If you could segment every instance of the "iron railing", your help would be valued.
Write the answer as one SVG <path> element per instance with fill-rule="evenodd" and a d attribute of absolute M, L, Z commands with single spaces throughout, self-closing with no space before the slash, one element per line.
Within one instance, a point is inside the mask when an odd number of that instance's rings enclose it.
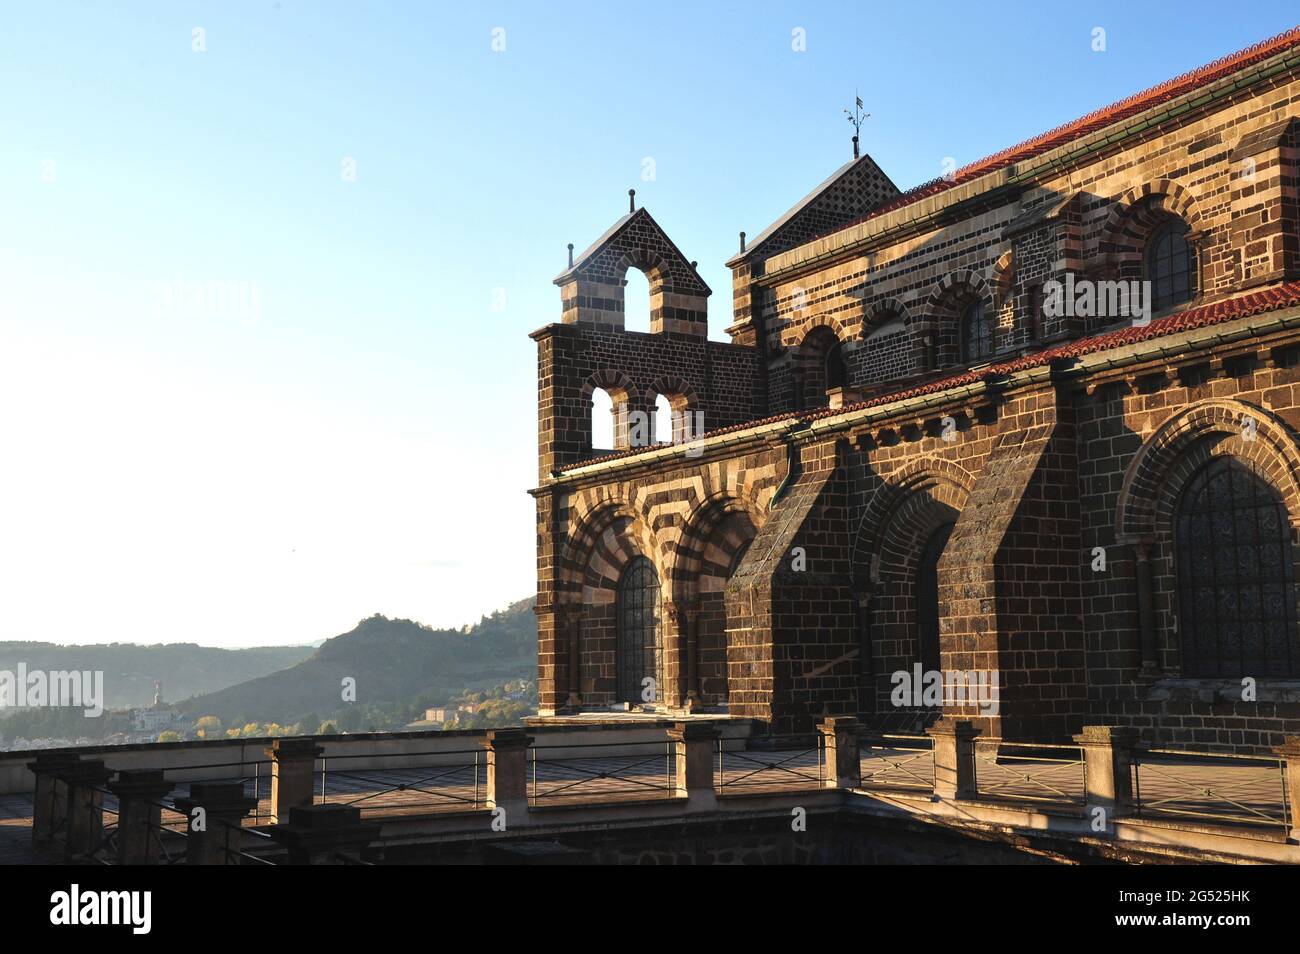
<path fill-rule="evenodd" d="M 1085 758 L 1081 745 L 1070 745 L 997 741 L 985 747 L 975 746 L 975 773 L 977 797 L 1075 805 L 1083 805 L 1086 800 Z"/>
<path fill-rule="evenodd" d="M 747 790 L 767 790 L 771 791 L 812 789 L 824 787 L 826 775 L 823 740 L 819 735 L 816 746 L 806 749 L 765 751 L 761 750 L 727 751 L 724 739 L 717 742 L 717 767 L 715 775 L 715 788 L 719 795 Z"/>
<path fill-rule="evenodd" d="M 101 802 L 98 807 L 100 822 L 100 838 L 89 854 L 89 860 L 99 864 L 108 865 L 117 864 L 117 839 L 120 817 L 117 811 L 105 805 Z M 111 798 L 113 794 L 104 789 L 97 787 L 93 790 L 101 794 L 101 798 L 107 797 Z M 112 824 L 106 823 L 105 816 L 112 816 L 113 820 Z"/>
<path fill-rule="evenodd" d="M 568 744 L 531 748 L 531 779 L 529 787 L 529 800 L 532 805 L 568 799 L 587 799 L 591 801 L 670 797 L 677 793 L 673 760 L 674 742 L 627 742 Z"/>
<path fill-rule="evenodd" d="M 929 737 L 922 735 L 884 734 L 860 740 L 860 773 L 862 786 L 933 791 L 935 781 L 933 743 Z"/>
<path fill-rule="evenodd" d="M 269 847 L 272 843 L 272 838 L 269 833 L 253 828 L 231 823 L 220 819 L 220 823 L 230 830 L 234 830 L 234 839 L 228 838 L 225 848 L 226 862 L 231 865 L 252 864 L 268 866 L 275 866 L 276 862 L 268 858 L 245 850 L 243 843 L 245 838 L 263 839 Z"/>
<path fill-rule="evenodd" d="M 271 789 L 270 782 L 272 761 L 268 759 L 209 763 L 178 766 L 167 770 L 168 780 L 176 782 L 178 791 L 187 790 L 189 785 L 196 783 L 243 782 L 246 796 L 251 796 L 255 801 L 253 812 L 254 825 L 261 823 L 263 797 L 269 800 Z M 201 772 L 205 773 L 221 769 L 231 769 L 231 773 L 195 778 L 185 778 L 187 774 Z M 174 807 L 161 802 L 168 810 L 175 812 Z M 263 778 L 267 779 L 267 784 L 262 784 Z"/>
<path fill-rule="evenodd" d="M 159 865 L 186 864 L 185 843 L 188 836 L 188 821 L 183 813 L 179 812 L 174 805 L 163 801 L 153 801 L 148 804 L 159 809 L 159 821 L 155 824 L 150 824 L 149 833 L 150 839 L 155 847 L 155 859 Z"/>
<path fill-rule="evenodd" d="M 483 748 L 470 749 L 321 756 L 316 789 L 320 804 L 340 804 L 360 808 L 362 812 L 423 813 L 430 810 L 468 810 L 483 807 L 486 796 L 486 752 Z M 388 768 L 373 766 L 350 768 L 349 763 L 359 759 L 370 761 L 401 760 L 405 763 Z M 424 764 L 411 764 L 412 760 L 426 760 Z"/>
<path fill-rule="evenodd" d="M 1285 759 L 1267 756 L 1223 754 L 1165 749 L 1146 749 L 1135 753 L 1132 763 L 1134 813 L 1140 817 L 1179 817 L 1280 827 L 1288 831 L 1291 826 L 1289 795 L 1287 789 Z"/>

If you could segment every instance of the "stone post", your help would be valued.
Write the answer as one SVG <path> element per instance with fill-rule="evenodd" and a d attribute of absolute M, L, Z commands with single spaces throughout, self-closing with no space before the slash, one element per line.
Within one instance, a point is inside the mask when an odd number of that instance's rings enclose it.
<path fill-rule="evenodd" d="M 173 783 L 167 781 L 162 770 L 120 771 L 116 780 L 107 783 L 107 789 L 116 796 L 118 801 L 117 860 L 119 865 L 151 865 L 159 862 L 156 841 L 160 836 L 161 816 L 162 807 L 159 803 L 173 788 Z"/>
<path fill-rule="evenodd" d="M 668 685 L 658 687 L 659 693 L 657 701 L 689 712 L 700 707 L 702 702 L 699 682 L 697 632 L 699 610 L 695 605 L 685 602 L 665 603 L 664 610 L 673 630 L 671 661 L 676 664 L 667 668 L 673 676 Z"/>
<path fill-rule="evenodd" d="M 1293 842 L 1300 842 L 1300 735 L 1286 735 L 1282 746 L 1276 747 L 1273 751 L 1283 760 L 1282 771 L 1285 777 L 1289 802 L 1288 808 L 1290 824 L 1289 839 Z"/>
<path fill-rule="evenodd" d="M 79 761 L 79 755 L 65 753 L 39 753 L 34 761 L 26 764 L 35 777 L 35 792 L 34 796 L 32 838 L 34 844 L 47 842 L 53 839 L 55 832 L 65 823 L 67 812 L 67 788 L 59 773 L 70 764 Z"/>
<path fill-rule="evenodd" d="M 562 604 L 555 609 L 556 627 L 563 631 L 567 657 L 567 670 L 568 690 L 564 706 L 572 712 L 577 712 L 582 708 L 581 693 L 581 631 L 582 605 Z"/>
<path fill-rule="evenodd" d="M 675 789 L 678 797 L 686 797 L 688 811 L 711 811 L 717 809 L 717 798 L 714 782 L 714 764 L 715 752 L 720 736 L 720 732 L 709 723 L 679 723 L 667 733 L 670 741 L 674 743 L 675 755 Z"/>
<path fill-rule="evenodd" d="M 290 810 L 296 807 L 312 805 L 314 797 L 314 762 L 324 751 L 312 738 L 283 738 L 276 740 L 265 752 L 272 760 L 271 814 L 273 822 L 278 823 L 288 820 Z"/>
<path fill-rule="evenodd" d="M 521 727 L 488 730 L 484 743 L 487 750 L 487 783 L 486 806 L 491 809 L 504 809 L 506 828 L 528 824 L 528 756 L 533 740 Z"/>
<path fill-rule="evenodd" d="M 287 848 L 291 865 L 327 865 L 343 863 L 337 854 L 344 851 L 360 851 L 378 836 L 381 826 L 376 823 L 362 823 L 360 808 L 339 804 L 320 804 L 291 808 L 287 822 L 276 825 L 268 832 L 273 839 Z"/>
<path fill-rule="evenodd" d="M 945 799 L 973 799 L 977 797 L 975 765 L 975 738 L 981 733 L 970 720 L 961 720 L 944 717 L 927 729 L 927 734 L 932 738 L 936 796 Z"/>
<path fill-rule="evenodd" d="M 1089 810 L 1099 807 L 1106 811 L 1108 818 L 1123 814 L 1133 808 L 1133 798 L 1131 764 L 1133 751 L 1137 743 L 1138 733 L 1134 727 L 1086 725 L 1074 739 L 1082 747 L 1085 761 L 1085 794 L 1086 806 Z"/>
<path fill-rule="evenodd" d="M 81 859 L 89 857 L 99 845 L 103 830 L 102 806 L 103 796 L 101 789 L 112 775 L 112 770 L 106 768 L 102 759 L 71 762 L 58 772 L 67 789 L 67 813 L 65 853 L 68 858 Z"/>
<path fill-rule="evenodd" d="M 823 784 L 825 788 L 848 789 L 860 788 L 861 783 L 861 760 L 858 738 L 858 721 L 854 716 L 826 717 L 817 727 L 822 736 L 825 771 Z"/>
<path fill-rule="evenodd" d="M 243 782 L 196 782 L 191 784 L 189 796 L 174 799 L 175 806 L 187 819 L 186 861 L 187 865 L 227 865 L 240 863 L 236 853 L 241 849 L 242 831 L 242 820 L 256 806 L 256 800 L 245 795 Z"/>
<path fill-rule="evenodd" d="M 690 605 L 683 608 L 683 614 L 685 622 L 686 682 L 687 687 L 685 705 L 688 710 L 700 709 L 703 705 L 703 697 L 701 689 L 699 670 L 699 623 L 700 611 L 698 605 Z"/>

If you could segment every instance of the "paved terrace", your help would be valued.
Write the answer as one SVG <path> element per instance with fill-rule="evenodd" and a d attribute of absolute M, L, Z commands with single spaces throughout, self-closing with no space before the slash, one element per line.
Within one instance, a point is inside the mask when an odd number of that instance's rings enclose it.
<path fill-rule="evenodd" d="M 677 812 L 687 805 L 681 753 L 694 746 L 695 778 L 722 807 L 759 797 L 792 797 L 836 788 L 881 804 L 927 812 L 940 805 L 1002 810 L 1033 825 L 1088 822 L 1098 804 L 1126 820 L 1225 836 L 1231 844 L 1285 845 L 1295 823 L 1286 758 L 1226 756 L 1092 743 L 1056 746 L 968 741 L 954 762 L 941 734 L 858 737 L 856 724 L 823 733 L 814 747 L 776 751 L 745 748 L 748 726 L 723 724 L 723 734 L 698 721 L 705 730 L 702 740 L 674 738 L 664 724 L 591 726 L 561 732 L 538 728 L 516 754 L 519 787 L 530 815 L 546 819 L 551 808 L 632 811 Z M 175 809 L 176 798 L 196 797 L 195 784 L 229 783 L 244 794 L 248 811 L 238 822 L 252 833 L 273 830 L 276 814 L 271 781 L 277 770 L 287 780 L 293 745 L 308 746 L 297 760 L 300 789 L 295 803 L 348 807 L 364 822 L 379 823 L 385 835 L 414 822 L 426 833 L 443 817 L 455 831 L 503 801 L 489 776 L 489 757 L 502 759 L 482 732 L 424 734 L 286 741 L 273 756 L 240 745 L 237 759 L 202 761 L 219 746 L 183 746 L 173 752 L 167 777 L 173 789 L 158 801 L 158 820 L 172 860 L 183 854 L 186 817 Z M 34 792 L 12 791 L 0 795 L 0 864 L 43 863 L 65 860 L 66 850 L 55 843 L 33 843 Z M 152 746 L 114 755 L 112 748 L 95 753 L 111 769 L 128 758 L 135 765 L 166 747 Z M 111 833 L 122 807 L 116 794 L 98 787 L 104 830 Z M 1112 773 L 1113 792 L 1105 793 L 1100 762 Z"/>

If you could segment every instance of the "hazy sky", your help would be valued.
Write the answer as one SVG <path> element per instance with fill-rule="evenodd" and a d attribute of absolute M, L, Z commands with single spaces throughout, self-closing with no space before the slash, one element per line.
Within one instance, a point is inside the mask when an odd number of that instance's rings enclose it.
<path fill-rule="evenodd" d="M 1136 4 L 804 3 L 283 3 L 5 3 L 0 33 L 0 638 L 69 641 L 193 641 L 221 646 L 308 641 L 337 634 L 373 612 L 456 626 L 534 591 L 535 346 L 526 333 L 560 316 L 553 277 L 564 267 L 567 241 L 582 249 L 624 211 L 630 186 L 710 282 L 713 337 L 730 321 L 728 258 L 741 228 L 755 234 L 851 155 L 843 109 L 858 90 L 870 112 L 863 145 L 903 189 L 941 173 L 947 156 L 960 165 L 1293 25 L 1294 3 L 1140 5 Z M 1106 30 L 1106 51 L 1092 51 L 1094 26 Z"/>

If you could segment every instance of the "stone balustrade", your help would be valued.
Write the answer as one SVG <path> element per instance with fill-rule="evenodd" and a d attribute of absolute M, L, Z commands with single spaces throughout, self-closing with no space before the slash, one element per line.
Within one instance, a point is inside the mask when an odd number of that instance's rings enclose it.
<path fill-rule="evenodd" d="M 357 860 L 380 836 L 391 816 L 381 813 L 363 818 L 361 808 L 340 802 L 317 804 L 314 772 L 322 748 L 314 738 L 277 740 L 267 751 L 273 763 L 269 825 L 245 826 L 256 806 L 243 781 L 192 781 L 173 807 L 186 818 L 185 853 L 188 864 L 236 864 L 251 861 L 248 848 L 299 864 L 340 863 L 341 859 Z M 33 842 L 47 844 L 61 836 L 68 859 L 84 860 L 92 856 L 121 864 L 156 864 L 159 858 L 162 800 L 178 784 L 162 770 L 113 769 L 102 759 L 80 759 L 62 754 L 37 758 L 27 765 L 34 777 Z M 579 761 L 610 764 L 589 770 L 593 779 L 617 778 L 618 764 L 654 762 L 655 747 L 649 739 L 611 746 L 623 756 L 570 735 L 563 746 L 538 747 L 537 733 L 520 728 L 491 730 L 478 735 L 487 782 L 471 803 L 434 813 L 407 813 L 471 835 L 555 823 L 554 801 L 538 806 L 536 752 L 558 753 L 544 761 L 572 771 L 574 787 L 583 779 Z M 691 720 L 660 728 L 662 789 L 648 783 L 645 800 L 582 792 L 561 806 L 564 811 L 621 812 L 621 817 L 693 818 L 721 811 L 732 813 L 774 798 L 773 790 L 735 794 L 718 786 L 719 748 L 726 745 L 715 721 Z M 1074 769 L 1082 771 L 1082 809 L 1107 821 L 1098 831 L 1115 836 L 1116 822 L 1132 818 L 1137 806 L 1132 784 L 1133 764 L 1144 756 L 1134 729 L 1115 726 L 1087 726 L 1073 739 L 1080 754 Z M 1006 743 L 983 739 L 970 721 L 943 719 L 926 731 L 932 741 L 933 801 L 971 806 L 996 804 L 998 795 L 983 792 L 976 776 Z M 818 759 L 818 774 L 780 789 L 778 795 L 850 793 L 870 797 L 872 786 L 863 787 L 859 723 L 852 717 L 827 717 L 818 726 L 817 746 L 807 757 Z M 1291 845 L 1300 841 L 1300 737 L 1290 737 L 1275 750 L 1287 783 L 1284 810 Z M 106 793 L 117 799 L 115 833 L 104 825 Z"/>

